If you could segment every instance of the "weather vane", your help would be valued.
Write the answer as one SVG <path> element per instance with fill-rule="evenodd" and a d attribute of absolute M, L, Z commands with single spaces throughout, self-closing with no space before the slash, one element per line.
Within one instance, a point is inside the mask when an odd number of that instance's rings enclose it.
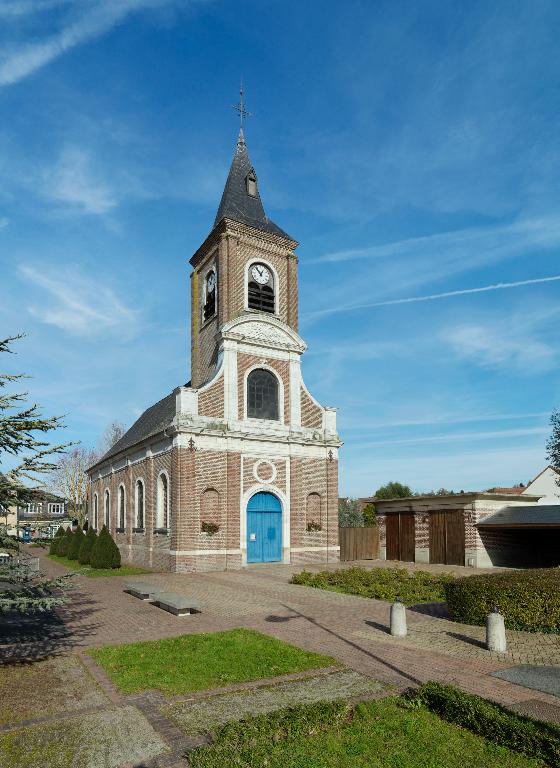
<path fill-rule="evenodd" d="M 238 112 L 240 119 L 240 125 L 241 131 L 243 128 L 243 121 L 244 117 L 249 117 L 253 115 L 245 109 L 244 104 L 244 97 L 243 84 L 241 79 L 240 88 L 240 100 L 238 104 L 232 106 L 232 108 Z"/>

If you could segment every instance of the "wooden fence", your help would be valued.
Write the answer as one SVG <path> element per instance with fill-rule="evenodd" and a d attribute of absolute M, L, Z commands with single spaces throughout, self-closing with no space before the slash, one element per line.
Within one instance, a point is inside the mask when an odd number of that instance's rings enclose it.
<path fill-rule="evenodd" d="M 363 528 L 353 527 L 339 529 L 340 561 L 349 561 L 365 559 L 376 559 L 379 555 L 379 531 L 377 527 L 365 527 Z"/>

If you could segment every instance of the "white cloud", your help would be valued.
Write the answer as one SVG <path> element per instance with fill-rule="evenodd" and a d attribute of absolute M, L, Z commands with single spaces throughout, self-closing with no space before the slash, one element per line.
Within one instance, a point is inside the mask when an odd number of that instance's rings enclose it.
<path fill-rule="evenodd" d="M 68 205 L 83 213 L 92 214 L 105 214 L 115 207 L 118 202 L 113 191 L 96 170 L 88 151 L 74 147 L 67 147 L 62 153 L 57 163 L 51 168 L 43 172 L 43 191 L 46 197 L 54 201 Z"/>
<path fill-rule="evenodd" d="M 447 434 L 433 435 L 414 437 L 408 437 L 392 439 L 385 439 L 356 443 L 355 447 L 360 449 L 368 447 L 378 447 L 390 445 L 453 443 L 457 441 L 461 441 L 465 443 L 489 440 L 507 439 L 537 435 L 544 435 L 550 433 L 550 427 L 529 427 L 527 428 L 515 428 L 500 430 L 483 431 L 455 432 Z"/>
<path fill-rule="evenodd" d="M 55 8 L 66 6 L 73 3 L 80 2 L 80 0 L 5 0 L 0 7 L 0 17 L 10 17 L 34 15 Z"/>
<path fill-rule="evenodd" d="M 344 307 L 336 307 L 311 313 L 308 317 L 315 317 L 329 315 L 338 313 L 378 307 L 431 301 L 467 295 L 515 288 L 560 281 L 560 274 L 541 278 L 535 278 L 519 281 L 498 283 L 479 287 L 456 290 L 433 294 L 380 301 L 368 303 L 356 304 Z"/>
<path fill-rule="evenodd" d="M 9 219 L 6 217 L 0 217 L 0 230 L 5 229 L 9 226 Z"/>
<path fill-rule="evenodd" d="M 81 43 L 103 34 L 122 21 L 132 12 L 144 9 L 161 8 L 177 4 L 178 0 L 93 0 L 93 2 L 64 2 L 47 2 L 42 8 L 40 2 L 19 2 L 9 3 L 4 9 L 4 16 L 27 16 L 50 8 L 67 6 L 77 11 L 66 19 L 61 29 L 52 35 L 37 41 L 19 43 L 5 48 L 0 58 L 0 85 L 10 85 L 21 80 Z"/>
<path fill-rule="evenodd" d="M 82 336 L 95 336 L 113 329 L 124 337 L 131 337 L 137 332 L 140 318 L 139 313 L 125 305 L 116 295 L 112 289 L 101 284 L 98 280 L 86 277 L 72 268 L 59 268 L 46 271 L 43 266 L 23 265 L 18 270 L 21 277 L 39 289 L 38 300 L 27 308 L 30 314 L 42 322 L 55 326 L 73 335 Z"/>
<path fill-rule="evenodd" d="M 511 315 L 506 319 L 497 320 L 493 317 L 482 322 L 463 323 L 442 331 L 442 338 L 453 350 L 457 357 L 485 368 L 510 370 L 527 375 L 544 372 L 558 366 L 558 339 L 548 333 L 548 326 L 555 327 L 559 310 L 554 307 L 533 312 L 526 310 L 521 313 Z"/>

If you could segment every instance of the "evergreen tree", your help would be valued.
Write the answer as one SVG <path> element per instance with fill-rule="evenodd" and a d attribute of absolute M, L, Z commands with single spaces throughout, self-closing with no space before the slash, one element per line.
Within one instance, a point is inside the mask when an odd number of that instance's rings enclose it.
<path fill-rule="evenodd" d="M 81 547 L 85 537 L 81 527 L 78 525 L 76 530 L 73 535 L 71 541 L 68 551 L 67 557 L 72 560 L 78 560 Z"/>
<path fill-rule="evenodd" d="M 78 560 L 80 564 L 85 565 L 90 564 L 91 553 L 97 540 L 97 534 L 94 528 L 89 526 L 86 535 L 83 537 L 79 553 Z"/>
<path fill-rule="evenodd" d="M 0 462 L 3 453 L 21 457 L 20 464 L 5 474 L 0 474 L 0 505 L 6 508 L 32 500 L 32 489 L 22 481 L 27 480 L 34 484 L 38 484 L 39 476 L 54 469 L 55 465 L 50 459 L 52 455 L 62 453 L 69 445 L 60 445 L 50 446 L 46 440 L 37 438 L 37 434 L 43 434 L 62 427 L 61 417 L 42 418 L 37 404 L 27 405 L 28 392 L 3 393 L 2 389 L 8 385 L 25 378 L 24 374 L 0 374 Z M 0 353 L 11 353 L 10 344 L 22 337 L 17 335 L 0 341 Z"/>
<path fill-rule="evenodd" d="M 57 554 L 61 556 L 67 556 L 72 542 L 72 538 L 74 535 L 71 530 L 70 526 L 66 528 L 64 537 L 61 538 L 57 548 Z"/>
<path fill-rule="evenodd" d="M 547 452 L 547 458 L 550 463 L 550 465 L 560 472 L 560 410 L 555 410 L 551 415 L 550 422 L 552 429 L 551 435 L 546 444 Z M 556 482 L 560 487 L 560 473 L 556 478 Z"/>
<path fill-rule="evenodd" d="M 91 552 L 90 563 L 93 568 L 106 569 L 119 568 L 121 564 L 120 552 L 109 531 L 104 525 Z"/>
<path fill-rule="evenodd" d="M 61 525 L 57 530 L 55 535 L 50 544 L 49 554 L 58 554 L 58 547 L 60 540 L 65 534 L 64 528 Z"/>

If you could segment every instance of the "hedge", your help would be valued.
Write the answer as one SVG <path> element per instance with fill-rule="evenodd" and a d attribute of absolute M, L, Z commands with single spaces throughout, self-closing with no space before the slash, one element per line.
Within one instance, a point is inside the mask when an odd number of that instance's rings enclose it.
<path fill-rule="evenodd" d="M 78 559 L 79 563 L 83 565 L 89 565 L 90 561 L 91 553 L 97 539 L 97 534 L 94 528 L 90 526 L 82 541 L 80 548 Z"/>
<path fill-rule="evenodd" d="M 454 620 L 470 624 L 484 624 L 488 613 L 495 607 L 504 615 L 506 628 L 534 631 L 560 632 L 560 568 L 517 571 L 507 571 L 496 574 L 486 574 L 461 578 L 444 585 L 449 614 Z"/>
<path fill-rule="evenodd" d="M 454 579 L 453 575 L 444 573 L 434 574 L 423 571 L 410 572 L 405 568 L 392 567 L 367 569 L 360 567 L 349 567 L 332 571 L 310 572 L 305 570 L 292 576 L 291 583 L 393 602 L 397 597 L 406 605 L 441 601 L 445 600 L 444 586 L 450 579 Z"/>
<path fill-rule="evenodd" d="M 104 525 L 91 551 L 90 560 L 90 564 L 93 568 L 100 569 L 108 569 L 119 568 L 121 564 L 121 556 L 118 548 L 106 526 Z"/>
<path fill-rule="evenodd" d="M 452 686 L 430 681 L 419 687 L 413 695 L 414 698 L 443 719 L 461 726 L 493 743 L 503 746 L 531 757 L 543 760 L 548 766 L 560 766 L 560 726 L 553 723 L 535 720 L 515 713 L 499 705 L 490 702 L 478 696 L 466 693 Z"/>

